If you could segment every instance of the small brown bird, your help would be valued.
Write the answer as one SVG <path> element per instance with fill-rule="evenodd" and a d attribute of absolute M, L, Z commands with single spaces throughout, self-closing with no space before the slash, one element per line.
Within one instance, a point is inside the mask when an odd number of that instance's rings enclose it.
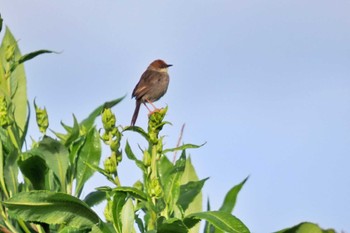
<path fill-rule="evenodd" d="M 152 105 L 156 111 L 157 108 L 152 103 L 158 100 L 166 93 L 168 86 L 169 82 L 168 67 L 173 65 L 167 64 L 162 60 L 158 59 L 158 60 L 153 61 L 142 75 L 138 83 L 134 89 L 132 94 L 132 98 L 135 97 L 136 101 L 136 107 L 132 118 L 131 125 L 134 126 L 137 119 L 141 103 L 143 103 L 150 112 L 153 112 L 147 107 L 146 102 Z"/>

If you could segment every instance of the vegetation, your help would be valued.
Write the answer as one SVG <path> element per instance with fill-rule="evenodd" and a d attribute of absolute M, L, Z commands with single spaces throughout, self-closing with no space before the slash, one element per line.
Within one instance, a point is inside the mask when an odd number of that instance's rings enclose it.
<path fill-rule="evenodd" d="M 30 149 L 24 149 L 28 126 L 30 105 L 27 100 L 26 87 L 26 79 L 23 63 L 41 54 L 53 52 L 48 50 L 40 50 L 22 56 L 16 41 L 7 27 L 0 49 L 0 207 L 0 232 L 116 232 L 120 233 L 131 232 L 188 232 L 192 233 L 200 231 L 198 222 L 205 220 L 204 232 L 250 232 L 247 226 L 235 216 L 231 214 L 234 208 L 238 194 L 248 178 L 229 190 L 220 209 L 213 211 L 208 207 L 205 212 L 202 208 L 202 195 L 201 190 L 208 178 L 199 180 L 186 150 L 197 148 L 202 145 L 186 144 L 173 148 L 164 148 L 161 129 L 169 123 L 163 120 L 168 108 L 155 112 L 149 116 L 148 131 L 136 126 L 121 127 L 116 125 L 116 117 L 111 108 L 122 101 L 123 97 L 105 103 L 95 109 L 86 119 L 79 121 L 73 116 L 73 126 L 62 123 L 65 132 L 61 133 L 51 130 L 53 136 L 48 136 L 49 119 L 46 109 L 38 107 L 34 100 L 34 108 L 38 127 L 43 136 L 33 142 Z M 118 166 L 122 160 L 122 155 L 135 163 L 135 169 L 141 169 L 142 177 L 132 186 L 125 186 L 119 181 Z M 96 172 L 101 174 L 112 184 L 107 187 L 97 187 L 82 200 L 81 194 L 87 181 Z M 142 135 L 148 148 L 136 153 L 127 141 L 122 146 L 122 136 L 127 131 Z M 296 226 L 279 232 L 286 232 L 323 232 L 335 232 L 331 230 L 326 231 L 311 223 L 303 223 Z M 90 207 L 107 200 L 103 221 Z M 110 155 L 104 162 L 103 168 L 99 167 L 103 143 L 110 148 Z M 167 154 L 178 151 L 182 154 L 173 163 L 168 159 Z M 103 129 L 96 128 L 95 120 L 102 120 Z M 2 28 L 2 21 L 0 16 L 0 32 Z"/>

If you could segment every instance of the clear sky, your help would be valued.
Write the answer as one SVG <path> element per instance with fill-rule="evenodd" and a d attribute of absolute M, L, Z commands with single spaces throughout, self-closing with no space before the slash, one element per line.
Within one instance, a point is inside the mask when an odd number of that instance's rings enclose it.
<path fill-rule="evenodd" d="M 210 197 L 213 209 L 219 208 L 226 192 L 250 174 L 249 179 L 240 194 L 234 212 L 254 233 L 274 231 L 297 224 L 302 221 L 312 221 L 324 227 L 350 232 L 350 12 L 350 1 L 298 0 L 273 1 L 269 0 L 166 1 L 70 0 L 51 1 L 45 0 L 0 0 L 0 11 L 6 25 L 10 27 L 18 41 L 23 54 L 43 48 L 63 52 L 59 55 L 44 55 L 26 63 L 29 99 L 31 103 L 35 96 L 39 106 L 46 106 L 50 115 L 51 128 L 57 131 L 63 131 L 58 122 L 72 123 L 72 112 L 81 120 L 101 103 L 128 94 L 127 98 L 113 110 L 117 115 L 119 125 L 129 125 L 135 104 L 130 98 L 133 89 L 144 70 L 153 59 L 161 58 L 173 65 L 170 69 L 170 85 L 167 94 L 157 102 L 157 107 L 169 105 L 167 120 L 174 124 L 164 129 L 166 145 L 171 148 L 176 145 L 181 125 L 186 123 L 183 140 L 187 143 L 207 143 L 203 148 L 189 151 L 200 178 L 210 177 L 204 188 L 204 199 Z M 125 158 L 120 167 L 121 183 L 132 184 L 139 174 L 130 173 L 134 168 Z M 142 107 L 137 124 L 145 128 L 147 120 L 147 110 Z M 85 195 L 94 187 L 105 184 L 102 177 L 95 177 L 90 183 Z M 125 137 L 144 148 L 145 142 L 128 132 Z M 38 138 L 38 131 L 33 124 L 30 128 L 30 134 Z"/>

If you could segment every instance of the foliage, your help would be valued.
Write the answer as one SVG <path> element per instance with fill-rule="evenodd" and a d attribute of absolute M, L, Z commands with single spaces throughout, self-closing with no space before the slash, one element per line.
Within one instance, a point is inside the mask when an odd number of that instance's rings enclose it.
<path fill-rule="evenodd" d="M 220 209 L 203 211 L 202 206 L 202 188 L 208 178 L 199 179 L 187 153 L 188 149 L 198 148 L 203 145 L 184 144 L 174 148 L 164 148 L 164 137 L 160 135 L 161 131 L 169 122 L 163 121 L 168 108 L 156 111 L 149 116 L 147 131 L 137 126 L 120 127 L 116 125 L 117 119 L 111 108 L 120 102 L 124 97 L 107 102 L 98 107 L 85 119 L 79 122 L 73 114 L 73 126 L 61 123 L 66 132 L 62 133 L 51 130 L 53 136 L 48 136 L 49 120 L 46 108 L 41 108 L 34 102 L 37 124 L 42 136 L 38 141 L 34 141 L 30 149 L 23 149 L 28 127 L 29 113 L 26 92 L 26 81 L 23 63 L 41 54 L 53 52 L 48 50 L 40 50 L 21 56 L 17 43 L 7 27 L 0 49 L 0 201 L 0 232 L 7 232 L 131 232 L 160 232 L 192 233 L 201 231 L 198 223 L 202 220 L 207 221 L 203 232 L 250 232 L 246 225 L 239 219 L 231 214 L 235 206 L 238 194 L 248 178 L 232 188 L 227 194 Z M 118 174 L 118 166 L 122 161 L 123 155 L 135 163 L 135 169 L 141 169 L 142 177 L 132 186 L 126 186 L 121 183 Z M 97 187 L 82 200 L 81 194 L 86 183 L 97 171 L 112 183 L 107 187 Z M 146 148 L 137 152 L 132 149 L 128 141 L 121 145 L 124 132 L 130 132 L 141 135 L 145 140 Z M 92 206 L 102 202 L 106 199 L 105 222 L 92 210 Z M 103 168 L 99 167 L 102 153 L 102 142 L 110 148 L 110 155 L 104 162 Z M 177 151 L 181 152 L 181 156 L 173 163 L 168 159 L 167 154 Z M 103 129 L 97 129 L 94 121 L 101 115 Z M 302 232 L 298 226 L 280 232 Z M 0 17 L 0 31 L 2 26 L 2 21 Z M 18 179 L 21 174 L 23 180 Z"/>

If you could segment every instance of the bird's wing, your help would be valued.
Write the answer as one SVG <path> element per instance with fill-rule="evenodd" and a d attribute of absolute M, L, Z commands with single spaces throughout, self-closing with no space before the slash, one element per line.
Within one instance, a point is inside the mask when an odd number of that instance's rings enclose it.
<path fill-rule="evenodd" d="M 157 74 L 155 71 L 150 70 L 146 70 L 142 75 L 137 85 L 136 86 L 133 91 L 132 97 L 140 98 L 146 94 L 158 81 Z"/>

